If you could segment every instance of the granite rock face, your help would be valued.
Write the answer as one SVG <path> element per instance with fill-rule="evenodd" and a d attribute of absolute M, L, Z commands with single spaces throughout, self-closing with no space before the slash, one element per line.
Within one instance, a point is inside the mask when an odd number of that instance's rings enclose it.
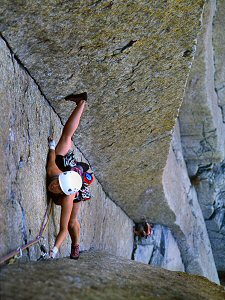
<path fill-rule="evenodd" d="M 1 289 L 0 294 L 2 300 L 11 299 L 30 299 L 38 300 L 53 299 L 77 300 L 90 299 L 90 300 L 99 299 L 125 299 L 134 300 L 151 299 L 172 300 L 176 299 L 193 300 L 199 299 L 206 300 L 223 300 L 225 295 L 224 289 L 202 277 L 190 275 L 180 272 L 172 272 L 122 258 L 113 256 L 100 252 L 83 253 L 78 261 L 72 261 L 66 258 L 62 259 L 37 262 L 9 266 L 1 270 L 0 276 L 1 282 Z"/>
<path fill-rule="evenodd" d="M 198 173 L 198 168 L 216 162 L 221 162 L 225 156 L 225 124 L 223 114 L 223 109 L 225 102 L 225 90 L 222 85 L 225 85 L 225 67 L 224 63 L 225 57 L 224 35 L 222 29 L 225 25 L 224 10 L 225 10 L 223 1 L 218 1 L 210 0 L 205 7 L 203 19 L 203 30 L 198 39 L 197 49 L 187 85 L 186 91 L 179 115 L 181 132 L 181 136 L 183 147 L 185 160 L 187 164 L 189 176 L 194 176 Z M 213 26 L 213 19 L 217 20 Z"/>
<path fill-rule="evenodd" d="M 218 282 L 218 278 L 210 243 L 201 209 L 198 200 L 196 191 L 193 185 L 191 184 L 182 152 L 182 147 L 180 139 L 179 122 L 175 127 L 167 162 L 163 175 L 163 184 L 166 202 L 174 214 L 174 223 L 169 224 L 173 236 L 177 242 L 185 269 L 189 273 L 202 275 L 210 278 L 216 282 Z"/>
<path fill-rule="evenodd" d="M 200 204 L 202 209 L 210 239 L 217 269 L 217 270 L 221 271 L 225 271 L 225 160 L 220 164 L 213 164 L 207 167 L 201 169 L 198 173 L 198 182 L 196 182 L 195 186 Z"/>
<path fill-rule="evenodd" d="M 189 273 L 202 275 L 216 282 L 219 282 L 213 256 L 212 250 L 201 208 L 198 201 L 198 197 L 196 191 L 189 178 L 185 162 L 183 156 L 180 135 L 179 122 L 175 127 L 166 166 L 163 175 L 163 184 L 166 202 L 170 209 L 174 214 L 174 223 L 171 222 L 170 229 L 159 225 L 155 225 L 152 236 L 147 239 L 138 240 L 133 256 L 135 260 L 154 265 L 165 267 L 170 270 L 184 270 Z"/>
<path fill-rule="evenodd" d="M 73 107 L 63 101 L 63 97 L 73 92 L 87 91 L 89 96 L 87 110 L 75 140 L 84 156 L 87 157 L 101 185 L 92 187 L 102 201 L 85 203 L 81 212 L 82 238 L 82 250 L 92 247 L 108 250 L 115 254 L 128 257 L 131 251 L 132 232 L 131 227 L 132 222 L 117 206 L 109 201 L 109 197 L 123 209 L 133 220 L 138 221 L 144 216 L 153 223 L 159 223 L 169 227 L 168 240 L 176 249 L 177 261 L 171 268 L 183 268 L 190 273 L 201 274 L 218 283 L 218 278 L 204 221 L 195 190 L 189 179 L 180 144 L 178 126 L 174 128 L 184 91 L 195 48 L 195 41 L 200 25 L 203 1 L 114 1 L 68 1 L 60 2 L 55 1 L 4 1 L 0 8 L 2 13 L 0 28 L 3 36 L 17 57 L 26 68 L 64 123 Z M 189 172 L 199 164 L 208 162 L 210 156 L 219 161 L 223 156 L 223 136 L 221 116 L 217 119 L 216 114 L 221 110 L 214 100 L 213 109 L 208 97 L 204 106 L 210 116 L 204 126 L 204 132 L 200 134 L 194 127 L 198 140 L 205 136 L 205 131 L 213 132 L 210 142 L 216 150 L 212 153 L 207 153 L 190 161 L 185 154 Z M 34 114 L 39 104 L 44 111 L 39 92 L 38 99 L 31 93 L 26 102 L 19 102 L 13 93 L 9 98 L 23 107 L 27 121 L 24 131 L 31 127 L 35 129 L 35 133 L 25 132 L 22 136 L 27 144 L 38 145 L 47 152 L 45 143 L 38 144 L 36 138 L 30 142 L 35 134 L 44 141 L 53 125 L 41 113 L 40 125 L 36 123 Z M 20 179 L 9 177 L 8 181 L 19 186 L 18 191 L 23 188 L 22 194 L 33 195 L 34 186 L 29 187 L 31 175 L 25 176 L 23 172 Z M 29 228 L 24 206 L 20 200 L 14 204 L 18 212 L 24 240 Z M 58 221 L 58 209 L 54 208 L 57 213 L 51 223 L 50 235 L 46 238 L 46 242 L 51 245 Z M 31 155 L 31 160 L 41 162 L 43 152 L 28 148 L 25 158 L 30 156 L 30 151 L 37 152 L 41 158 Z M 210 84 L 206 94 L 217 98 L 211 78 L 206 77 Z M 211 25 L 215 9 L 213 5 L 211 9 L 206 5 L 205 15 L 209 17 Z M 10 165 L 16 166 L 21 145 L 12 156 L 14 160 Z M 169 259 L 162 262 L 156 255 L 155 262 L 165 267 L 170 265 Z M 57 125 L 56 134 L 59 135 L 60 121 L 52 111 L 53 120 Z M 11 127 L 7 124 L 5 140 L 15 139 L 13 134 L 7 132 Z M 186 124 L 186 113 L 183 107 L 182 135 Z M 69 240 L 62 249 L 62 255 L 68 254 Z M 34 183 L 44 175 L 43 168 L 41 175 L 37 172 L 34 176 Z M 42 180 L 40 186 L 43 193 L 40 197 L 45 197 L 44 185 Z M 12 82 L 2 88 L 9 93 Z M 217 81 L 217 87 L 223 74 L 221 68 Z M 193 141 L 193 153 L 200 142 Z M 23 85 L 16 81 L 18 90 L 23 89 Z M 14 113 L 21 108 L 13 111 L 10 121 L 14 122 Z M 39 134 L 38 126 L 42 125 L 43 134 Z M 155 244 L 160 245 L 161 235 L 157 234 L 159 239 Z M 35 103 L 32 107 L 29 101 L 30 96 Z M 213 51 L 210 43 L 207 54 Z M 19 124 L 24 122 L 17 114 Z M 23 158 L 20 164 L 23 171 Z M 10 66 L 16 65 L 14 59 Z M 211 33 L 206 30 L 208 38 Z M 213 64 L 210 56 L 209 64 Z M 22 97 L 27 93 L 22 91 Z M 5 243 L 11 237 L 7 236 Z"/>
<path fill-rule="evenodd" d="M 136 246 L 134 250 L 133 256 L 134 260 L 155 266 L 159 266 L 172 271 L 184 271 L 184 266 L 181 257 L 180 251 L 178 246 L 171 232 L 167 227 L 159 225 L 155 225 L 153 228 L 152 235 L 147 238 L 148 239 L 142 238 L 136 238 Z"/>
<path fill-rule="evenodd" d="M 225 8 L 224 1 L 222 0 L 217 0 L 216 3 L 216 12 L 214 16 L 213 23 L 213 38 L 214 60 L 214 65 L 215 69 L 214 76 L 214 82 L 216 94 L 217 94 L 218 104 L 222 111 L 223 121 L 225 124 L 225 68 L 224 64 L 225 54 L 225 35 L 223 34 L 225 23 Z"/>
<path fill-rule="evenodd" d="M 40 92 L 37 86 L 27 73 L 17 62 L 3 40 L 0 40 L 0 63 L 1 67 L 0 80 L 0 91 L 1 105 L 0 109 L 1 119 L 0 143 L 1 151 L 1 165 L 0 172 L 1 182 L 0 189 L 1 193 L 0 212 L 0 236 L 1 242 L 0 257 L 34 239 L 38 235 L 47 205 L 46 184 L 46 165 L 48 149 L 47 138 L 53 131 L 57 140 L 60 136 L 60 132 L 62 128 L 61 122 L 47 101 Z M 133 246 L 132 222 L 119 207 L 118 207 L 106 196 L 97 180 L 91 188 L 94 198 L 89 202 L 82 203 L 80 215 L 81 229 L 81 250 L 87 250 L 91 248 L 107 250 L 113 254 L 130 258 Z M 54 240 L 59 228 L 60 207 L 54 205 L 48 228 L 45 233 L 43 242 L 47 249 L 54 244 Z M 40 256 L 40 245 L 36 245 L 23 255 L 35 260 Z M 64 256 L 70 253 L 70 242 L 69 237 L 60 249 L 60 255 Z M 76 149 L 77 160 L 85 160 L 81 153 Z"/>
<path fill-rule="evenodd" d="M 81 0 L 76 2 L 70 1 L 30 1 L 17 2 L 13 1 L 4 1 L 0 8 L 2 15 L 0 30 L 14 52 L 36 81 L 44 94 L 64 121 L 70 111 L 66 109 L 62 98 L 73 92 L 87 91 L 89 95 L 89 107 L 76 140 L 82 152 L 89 160 L 99 180 L 107 193 L 133 219 L 137 221 L 146 214 L 153 222 L 168 223 L 172 217 L 163 203 L 164 197 L 161 178 L 169 150 L 171 135 L 181 102 L 194 50 L 195 41 L 200 25 L 200 19 L 204 0 L 172 1 L 88 1 Z M 151 205 L 158 206 L 154 213 Z"/>
<path fill-rule="evenodd" d="M 225 45 L 224 41 L 225 11 L 224 1 L 216 1 L 212 0 L 207 2 L 204 12 L 203 21 L 203 30 L 198 39 L 198 43 L 194 61 L 191 70 L 183 103 L 179 115 L 184 157 L 187 164 L 188 173 L 191 178 L 192 187 L 196 190 L 199 203 L 201 207 L 206 224 L 216 264 L 218 270 L 225 271 L 225 259 L 224 255 L 225 251 L 224 227 L 225 221 L 224 213 L 225 189 L 225 169 L 224 165 L 225 151 L 225 121 L 224 117 L 225 97 Z"/>

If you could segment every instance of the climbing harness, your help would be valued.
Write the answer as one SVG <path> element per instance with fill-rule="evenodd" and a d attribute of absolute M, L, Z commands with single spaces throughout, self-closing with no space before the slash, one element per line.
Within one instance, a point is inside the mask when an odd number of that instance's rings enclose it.
<path fill-rule="evenodd" d="M 37 260 L 37 261 L 44 260 L 47 258 L 49 258 L 49 256 L 48 252 L 45 247 L 44 245 L 39 243 L 41 254 L 41 255 Z"/>
<path fill-rule="evenodd" d="M 91 200 L 93 197 L 93 196 L 90 191 L 88 186 L 83 185 L 78 194 L 74 199 L 74 203 L 78 202 L 83 201 Z"/>
<path fill-rule="evenodd" d="M 52 204 L 52 200 L 51 199 L 47 207 L 42 223 L 40 228 L 39 233 L 35 239 L 29 242 L 29 243 L 17 248 L 17 249 L 4 256 L 0 258 L 0 265 L 9 260 L 12 258 L 18 258 L 22 257 L 22 251 L 23 251 L 28 248 L 39 242 L 43 237 L 45 231 L 47 227 L 49 221 L 49 217 L 51 213 Z M 21 254 L 18 256 L 16 255 Z"/>
<path fill-rule="evenodd" d="M 93 196 L 90 191 L 89 186 L 90 185 L 93 183 L 94 179 L 93 173 L 84 172 L 82 177 L 83 183 L 83 184 L 80 190 L 78 195 L 77 195 L 74 200 L 75 204 L 77 202 L 91 200 Z"/>

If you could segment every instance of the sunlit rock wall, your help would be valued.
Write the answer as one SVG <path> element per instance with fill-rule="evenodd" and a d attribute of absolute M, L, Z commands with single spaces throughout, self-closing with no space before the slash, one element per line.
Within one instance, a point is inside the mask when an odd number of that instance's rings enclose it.
<path fill-rule="evenodd" d="M 224 1 L 222 0 L 217 0 L 215 9 L 214 13 L 213 24 L 213 43 L 214 65 L 215 70 L 214 74 L 214 78 L 215 90 L 217 94 L 217 96 L 218 106 L 221 108 L 223 121 L 225 124 L 225 60 L 225 37 L 224 33 L 225 19 L 225 8 Z"/>
<path fill-rule="evenodd" d="M 34 239 L 37 236 L 44 216 L 47 204 L 46 189 L 46 178 L 45 169 L 48 150 L 47 139 L 48 135 L 54 131 L 55 137 L 59 138 L 62 127 L 60 120 L 29 75 L 17 62 L 3 40 L 0 40 L 0 92 L 1 104 L 0 108 L 1 122 L 0 139 L 1 161 L 0 176 L 1 180 L 0 191 L 1 198 L 0 205 L 0 257 Z M 79 218 L 81 223 L 81 250 L 87 250 L 91 248 L 104 249 L 114 254 L 130 258 L 133 245 L 132 222 L 121 209 L 116 206 L 104 193 L 96 179 L 92 187 L 93 199 L 89 202 L 82 203 L 82 207 Z M 52 246 L 59 227 L 60 208 L 54 205 L 50 221 L 44 236 L 44 243 L 47 249 Z M 36 260 L 40 255 L 40 247 L 37 245 L 22 254 Z M 59 252 L 64 256 L 70 254 L 70 241 L 68 238 Z M 80 152 L 76 150 L 77 159 L 85 161 Z"/>
<path fill-rule="evenodd" d="M 7 267 L 0 270 L 0 278 L 2 286 L 0 293 L 1 300 L 11 299 L 15 298 L 19 300 L 28 299 L 47 299 L 84 300 L 88 299 L 93 300 L 97 299 L 102 300 L 108 299 L 111 300 L 117 299 L 124 300 L 146 300 L 153 299 L 166 300 L 171 299 L 194 300 L 198 299 L 211 300 L 224 300 L 225 294 L 224 288 L 215 284 L 204 278 L 179 272 L 173 272 L 114 256 L 101 252 L 88 252 L 81 255 L 81 259 L 77 261 L 65 259 L 51 260 L 40 262 L 33 262 L 21 265 L 15 264 Z"/>
<path fill-rule="evenodd" d="M 225 121 L 224 117 L 225 101 L 225 36 L 224 32 L 225 24 L 225 4 L 223 0 L 219 1 L 211 0 L 206 3 L 203 19 L 203 29 L 201 34 L 198 39 L 197 50 L 190 74 L 184 99 L 179 115 L 184 157 L 187 163 L 188 172 L 191 179 L 192 187 L 196 190 L 198 199 L 205 219 L 212 247 L 217 269 L 225 272 L 225 165 L 224 161 L 225 157 Z"/>
<path fill-rule="evenodd" d="M 172 1 L 150 1 L 146 0 L 130 1 L 62 1 L 27 1 L 17 2 L 8 0 L 3 2 L 0 8 L 2 15 L 0 30 L 16 54 L 35 79 L 44 94 L 59 114 L 64 122 L 70 111 L 66 106 L 62 98 L 72 92 L 87 91 L 89 107 L 75 142 L 91 163 L 98 178 L 108 195 L 133 219 L 137 221 L 146 214 L 152 221 L 167 223 L 171 221 L 172 214 L 165 202 L 162 184 L 162 174 L 165 167 L 173 129 L 181 102 L 194 50 L 195 40 L 200 27 L 200 21 L 204 0 Z"/>
<path fill-rule="evenodd" d="M 203 28 L 201 33 L 198 38 L 198 43 L 194 61 L 191 70 L 184 98 L 179 115 L 184 156 L 187 163 L 188 171 L 190 176 L 195 176 L 201 166 L 205 166 L 214 162 L 221 162 L 225 156 L 225 124 L 223 118 L 223 110 L 225 103 L 225 89 L 223 86 L 225 83 L 225 72 L 224 61 L 225 57 L 224 36 L 224 9 L 224 2 L 212 0 L 207 2 L 204 10 L 203 23 Z M 217 21 L 213 24 L 214 19 Z"/>
<path fill-rule="evenodd" d="M 63 2 L 59 5 L 58 1 L 25 1 L 21 3 L 13 1 L 5 1 L 0 8 L 2 15 L 0 30 L 15 54 L 30 73 L 63 122 L 67 119 L 73 104 L 65 103 L 62 98 L 72 92 L 87 91 L 89 96 L 87 110 L 75 140 L 82 152 L 89 160 L 105 192 L 136 222 L 144 216 L 153 223 L 160 223 L 169 227 L 172 234 L 171 241 L 175 237 L 186 271 L 201 274 L 218 283 L 218 279 L 204 223 L 194 189 L 189 190 L 190 182 L 181 156 L 171 144 L 173 130 L 181 103 L 195 48 L 195 42 L 200 26 L 201 13 L 204 1 L 141 1 L 93 1 Z M 107 213 L 107 226 L 102 226 L 104 232 L 101 237 L 106 237 L 114 229 L 110 222 L 112 217 Z M 81 242 L 91 239 L 88 247 L 100 238 L 99 231 L 93 229 L 89 239 L 85 235 Z M 100 246 L 117 248 L 116 243 L 105 240 Z M 121 227 L 122 222 L 119 214 L 117 228 Z M 83 217 L 88 211 L 87 207 L 83 212 Z M 119 239 L 125 235 L 120 231 Z M 199 237 L 198 231 L 202 233 L 203 238 Z M 209 254 L 207 263 L 206 255 L 207 250 Z"/>

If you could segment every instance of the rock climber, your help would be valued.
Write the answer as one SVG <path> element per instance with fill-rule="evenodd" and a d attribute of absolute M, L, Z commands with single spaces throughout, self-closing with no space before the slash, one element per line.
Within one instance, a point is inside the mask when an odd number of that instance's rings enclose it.
<path fill-rule="evenodd" d="M 140 237 L 144 237 L 146 238 L 152 234 L 152 225 L 148 223 L 145 221 L 139 223 L 135 223 L 135 225 L 133 229 L 134 231 L 134 235 Z"/>
<path fill-rule="evenodd" d="M 55 204 L 61 205 L 60 229 L 55 241 L 54 247 L 51 249 L 49 254 L 51 258 L 55 258 L 61 245 L 69 232 L 71 239 L 71 250 L 70 259 L 78 259 L 80 251 L 80 225 L 78 220 L 78 216 L 81 205 L 81 200 L 89 200 L 91 197 L 88 187 L 94 180 L 92 173 L 88 172 L 89 165 L 85 163 L 76 161 L 73 152 L 71 151 L 72 145 L 72 138 L 80 122 L 81 117 L 84 111 L 87 99 L 87 92 L 79 94 L 71 94 L 64 99 L 67 101 L 72 101 L 76 103 L 76 106 L 66 123 L 57 146 L 52 136 L 48 137 L 49 145 L 49 150 L 47 166 L 48 190 Z"/>

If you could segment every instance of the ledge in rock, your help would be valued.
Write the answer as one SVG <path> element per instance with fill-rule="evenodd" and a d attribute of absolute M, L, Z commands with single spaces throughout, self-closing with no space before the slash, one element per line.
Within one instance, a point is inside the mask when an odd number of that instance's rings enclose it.
<path fill-rule="evenodd" d="M 119 257 L 109 255 L 105 252 L 84 252 L 78 261 L 74 261 L 67 258 L 11 265 L 3 268 L 0 273 L 1 287 L 0 295 L 2 300 L 15 298 L 15 294 L 17 300 L 22 299 L 80 299 L 127 299 L 131 300 L 146 299 L 185 299 L 192 300 L 201 299 L 220 300 L 224 299 L 225 293 L 223 288 L 202 277 L 190 275 L 180 272 L 173 272 L 143 264 Z"/>

